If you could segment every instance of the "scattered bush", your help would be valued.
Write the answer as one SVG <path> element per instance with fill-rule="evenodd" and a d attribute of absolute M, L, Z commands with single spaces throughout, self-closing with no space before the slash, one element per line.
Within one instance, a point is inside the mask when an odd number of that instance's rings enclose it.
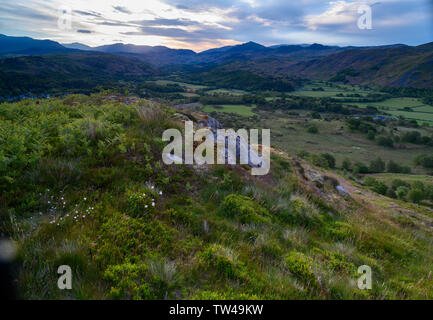
<path fill-rule="evenodd" d="M 303 253 L 295 251 L 291 251 L 285 259 L 285 262 L 287 267 L 291 273 L 309 284 L 313 286 L 317 286 L 318 284 L 314 270 L 313 259 Z"/>
<path fill-rule="evenodd" d="M 228 278 L 232 279 L 243 276 L 243 265 L 239 262 L 238 262 L 236 257 L 230 249 L 217 244 L 210 244 L 201 254 L 201 258 L 206 269 L 213 270 L 220 276 L 224 278 Z"/>
<path fill-rule="evenodd" d="M 261 224 L 266 223 L 270 221 L 269 216 L 269 212 L 264 208 L 252 200 L 248 197 L 236 194 L 231 194 L 226 197 L 223 201 L 221 205 L 222 213 L 226 216 L 237 220 L 242 223 L 248 224 L 249 223 L 256 223 Z"/>
<path fill-rule="evenodd" d="M 308 133 L 317 134 L 319 130 L 318 129 L 316 126 L 312 125 L 308 127 L 307 130 Z"/>

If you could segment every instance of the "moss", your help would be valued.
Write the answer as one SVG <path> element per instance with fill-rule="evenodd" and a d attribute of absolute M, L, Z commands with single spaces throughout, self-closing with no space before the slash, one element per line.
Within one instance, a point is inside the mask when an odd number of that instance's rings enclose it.
<path fill-rule="evenodd" d="M 116 213 L 112 216 L 101 227 L 96 245 L 96 258 L 100 263 L 107 264 L 116 264 L 122 262 L 126 259 L 139 261 L 150 251 L 159 252 L 165 254 L 170 253 L 174 248 L 174 235 L 177 233 L 160 222 L 155 220 L 146 222 L 120 213 Z"/>

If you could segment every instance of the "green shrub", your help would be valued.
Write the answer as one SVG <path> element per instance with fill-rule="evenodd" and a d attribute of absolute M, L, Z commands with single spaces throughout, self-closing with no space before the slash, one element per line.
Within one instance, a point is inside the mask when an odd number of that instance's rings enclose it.
<path fill-rule="evenodd" d="M 373 173 L 381 173 L 385 171 L 386 165 L 384 161 L 379 157 L 370 162 L 369 171 Z"/>
<path fill-rule="evenodd" d="M 308 127 L 307 130 L 308 133 L 317 134 L 319 130 L 318 129 L 316 126 L 312 125 Z"/>
<path fill-rule="evenodd" d="M 418 189 L 411 189 L 408 194 L 407 196 L 409 200 L 415 203 L 420 203 L 424 198 L 424 193 L 422 190 Z"/>
<path fill-rule="evenodd" d="M 328 162 L 328 166 L 327 167 L 332 169 L 336 168 L 335 167 L 336 162 L 335 157 L 328 153 L 322 153 L 321 156 L 322 157 Z"/>
<path fill-rule="evenodd" d="M 325 228 L 325 235 L 329 236 L 335 239 L 336 240 L 345 240 L 353 237 L 353 232 L 352 227 L 349 223 L 340 221 L 335 221 L 335 222 Z"/>
<path fill-rule="evenodd" d="M 230 249 L 217 244 L 210 244 L 201 254 L 201 258 L 206 269 L 211 270 L 215 270 L 217 274 L 221 277 L 231 279 L 243 277 L 243 265 L 237 261 L 237 258 Z"/>
<path fill-rule="evenodd" d="M 345 257 L 341 253 L 324 250 L 317 248 L 313 248 L 313 252 L 321 258 L 325 263 L 331 271 L 345 272 L 351 275 L 355 275 L 356 273 L 355 265 L 347 261 Z"/>
<path fill-rule="evenodd" d="M 152 295 L 150 285 L 142 280 L 145 279 L 148 269 L 145 264 L 139 264 L 126 263 L 122 264 L 109 266 L 105 271 L 103 275 L 104 279 L 111 283 L 109 294 L 109 297 L 115 299 L 133 299 L 137 300 L 142 299 L 155 299 L 157 296 Z"/>
<path fill-rule="evenodd" d="M 397 188 L 402 186 L 407 187 L 411 186 L 406 182 L 400 179 L 393 179 L 391 183 L 392 188 L 396 190 Z"/>
<path fill-rule="evenodd" d="M 364 174 L 369 173 L 369 169 L 368 166 L 360 162 L 358 162 L 354 164 L 353 169 L 353 173 L 356 174 Z"/>
<path fill-rule="evenodd" d="M 342 169 L 349 171 L 350 171 L 352 167 L 352 164 L 350 160 L 351 159 L 345 158 L 342 163 Z"/>
<path fill-rule="evenodd" d="M 229 289 L 225 291 L 218 291 L 200 290 L 196 292 L 193 296 L 188 299 L 192 300 L 258 300 L 259 298 L 257 295 L 237 292 L 232 289 Z"/>
<path fill-rule="evenodd" d="M 409 189 L 405 186 L 399 186 L 396 191 L 397 198 L 401 200 L 402 200 L 406 197 L 409 192 Z"/>
<path fill-rule="evenodd" d="M 138 217 L 151 217 L 155 210 L 156 200 L 155 198 L 157 197 L 154 192 L 149 189 L 145 188 L 138 192 L 131 191 L 127 191 L 125 195 L 127 200 L 128 212 L 131 216 Z"/>
<path fill-rule="evenodd" d="M 104 264 L 117 264 L 122 262 L 128 257 L 130 261 L 143 259 L 149 251 L 154 251 L 166 254 L 170 252 L 174 247 L 174 237 L 175 231 L 167 227 L 158 221 L 145 221 L 122 214 L 118 213 L 114 213 L 101 227 L 98 233 L 98 238 L 95 249 L 96 251 L 96 260 Z"/>
<path fill-rule="evenodd" d="M 375 192 L 382 195 L 385 195 L 388 189 L 388 187 L 384 182 L 378 181 L 373 185 L 372 190 Z"/>
<path fill-rule="evenodd" d="M 249 197 L 236 194 L 233 194 L 226 196 L 221 205 L 222 213 L 226 216 L 237 220 L 242 223 L 254 223 L 261 224 L 266 223 L 270 221 L 269 216 L 269 212 L 264 208 L 249 198 Z"/>
<path fill-rule="evenodd" d="M 374 186 L 378 181 L 374 178 L 370 176 L 368 176 L 363 179 L 363 181 L 364 185 L 369 186 Z"/>
<path fill-rule="evenodd" d="M 307 256 L 303 253 L 295 251 L 291 251 L 285 259 L 285 263 L 290 272 L 294 275 L 313 286 L 317 286 L 318 283 L 315 275 L 314 270 L 313 260 L 311 257 Z"/>

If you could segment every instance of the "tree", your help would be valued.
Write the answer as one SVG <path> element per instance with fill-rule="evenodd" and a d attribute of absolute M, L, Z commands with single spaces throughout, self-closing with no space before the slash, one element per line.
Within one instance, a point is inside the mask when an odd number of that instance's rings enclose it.
<path fill-rule="evenodd" d="M 406 182 L 400 179 L 393 179 L 391 183 L 392 188 L 395 190 L 396 190 L 400 187 L 402 186 L 405 187 L 409 187 L 409 183 Z"/>
<path fill-rule="evenodd" d="M 393 142 L 392 138 L 384 136 L 380 136 L 376 138 L 376 143 L 381 146 L 388 147 L 392 148 L 393 146 Z"/>
<path fill-rule="evenodd" d="M 345 158 L 342 163 L 342 168 L 345 170 L 350 171 L 352 166 L 350 159 L 346 158 Z"/>
<path fill-rule="evenodd" d="M 364 174 L 369 173 L 369 169 L 368 166 L 360 162 L 357 162 L 353 167 L 353 173 L 358 174 Z"/>
<path fill-rule="evenodd" d="M 418 189 L 411 189 L 408 194 L 408 199 L 411 201 L 415 203 L 420 203 L 424 198 L 424 193 L 422 190 Z"/>
<path fill-rule="evenodd" d="M 330 155 L 332 154 L 327 153 L 323 153 L 322 152 L 321 157 L 325 158 L 328 163 L 329 168 L 334 169 L 335 167 L 336 160 L 335 160 L 334 156 Z"/>
<path fill-rule="evenodd" d="M 387 193 L 388 187 L 384 182 L 378 181 L 373 187 L 372 189 L 373 191 L 382 195 L 385 195 Z"/>
<path fill-rule="evenodd" d="M 396 194 L 398 199 L 403 200 L 406 196 L 408 194 L 409 190 L 406 186 L 399 186 L 396 190 Z"/>
<path fill-rule="evenodd" d="M 397 198 L 397 194 L 396 193 L 392 188 L 388 188 L 387 193 L 386 191 L 386 196 L 394 199 Z"/>
<path fill-rule="evenodd" d="M 413 160 L 416 165 L 420 165 L 424 167 L 425 168 L 433 168 L 433 155 L 421 154 L 419 155 L 417 155 Z"/>
<path fill-rule="evenodd" d="M 369 165 L 370 172 L 375 173 L 381 173 L 385 171 L 385 166 L 386 168 L 385 162 L 379 157 L 370 162 L 370 167 Z"/>
<path fill-rule="evenodd" d="M 314 134 L 317 134 L 318 132 L 318 128 L 316 126 L 312 125 L 313 126 L 309 126 L 307 130 L 307 132 Z"/>
<path fill-rule="evenodd" d="M 376 133 L 372 130 L 368 130 L 367 136 L 367 140 L 368 139 L 373 141 L 375 138 Z"/>
<path fill-rule="evenodd" d="M 387 172 L 392 173 L 400 173 L 402 170 L 401 166 L 397 163 L 392 160 L 390 160 L 387 165 Z"/>

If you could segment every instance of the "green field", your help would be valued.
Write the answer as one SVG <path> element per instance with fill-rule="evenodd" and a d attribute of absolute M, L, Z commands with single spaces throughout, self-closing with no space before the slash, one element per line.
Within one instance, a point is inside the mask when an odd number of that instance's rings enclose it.
<path fill-rule="evenodd" d="M 331 87 L 323 83 L 316 83 L 307 85 L 303 88 L 294 92 L 288 93 L 295 96 L 314 97 L 320 98 L 327 97 L 340 99 L 340 97 L 337 97 L 337 94 L 358 94 L 364 96 L 371 92 L 364 91 L 359 86 L 337 85 Z M 325 91 L 316 91 L 321 88 Z M 341 99 L 345 99 L 342 96 Z"/>
<path fill-rule="evenodd" d="M 411 108 L 419 108 L 421 107 L 426 108 L 430 108 L 433 112 L 433 107 L 424 104 L 417 98 L 402 97 L 398 98 L 393 98 L 380 102 L 353 103 L 349 103 L 361 107 L 374 106 L 382 110 L 387 110 L 391 111 L 406 108 L 404 107 Z"/>
<path fill-rule="evenodd" d="M 402 165 L 410 166 L 414 174 L 423 174 L 428 173 L 424 168 L 414 166 L 413 159 L 416 155 L 433 153 L 433 147 L 419 146 L 412 145 L 408 147 L 410 149 L 386 148 L 378 145 L 374 142 L 367 139 L 364 134 L 348 132 L 345 121 L 337 120 L 330 121 L 318 120 L 311 120 L 305 118 L 306 114 L 305 110 L 290 110 L 296 111 L 301 115 L 297 116 L 289 116 L 287 112 L 277 111 L 271 112 L 259 111 L 258 114 L 261 120 L 254 122 L 247 119 L 243 125 L 249 127 L 271 128 L 271 144 L 276 147 L 290 154 L 296 154 L 299 150 L 303 150 L 313 153 L 330 153 L 334 155 L 337 160 L 337 164 L 340 165 L 344 158 L 349 158 L 353 163 L 358 162 L 368 163 L 375 158 L 380 157 L 385 161 L 395 160 Z M 320 133 L 314 134 L 307 132 L 307 128 L 314 124 L 318 129 Z M 424 135 L 431 135 L 431 131 L 424 129 L 418 129 Z M 401 132 L 405 131 L 405 128 L 397 128 Z"/>
<path fill-rule="evenodd" d="M 240 105 L 222 105 L 216 106 L 208 105 L 204 107 L 203 111 L 207 113 L 214 112 L 220 112 L 233 113 L 244 116 L 252 116 L 256 114 L 251 110 L 255 107 L 254 106 Z"/>
<path fill-rule="evenodd" d="M 349 105 L 356 106 L 360 108 L 365 108 L 368 106 L 372 106 L 381 111 L 397 117 L 402 116 L 408 119 L 412 119 L 416 120 L 420 123 L 427 122 L 433 122 L 433 106 L 427 105 L 417 98 L 405 97 L 401 97 L 397 98 L 392 98 L 379 102 L 343 102 L 344 104 Z M 343 100 L 351 97 L 337 97 L 337 94 L 346 94 L 356 93 L 364 97 L 369 93 L 380 93 L 375 91 L 366 91 L 356 86 L 339 85 L 334 87 L 331 87 L 321 83 L 316 83 L 316 84 L 305 86 L 303 90 L 298 90 L 291 94 L 296 96 L 313 97 L 319 98 L 326 97 Z M 314 91 L 313 89 L 321 88 L 325 91 Z M 402 110 L 405 108 L 411 108 L 413 111 Z M 272 97 L 268 97 L 268 101 L 273 99 Z"/>
<path fill-rule="evenodd" d="M 230 89 L 217 89 L 208 91 L 207 90 L 207 94 L 219 94 L 228 95 L 241 96 L 249 93 L 247 92 L 242 90 Z"/>
<path fill-rule="evenodd" d="M 419 181 L 424 182 L 433 183 L 433 178 L 432 176 L 424 175 L 412 175 L 404 174 L 386 173 L 383 173 L 379 174 L 374 174 L 370 175 L 372 176 L 378 180 L 382 181 L 386 183 L 391 183 L 393 179 L 398 179 L 410 182 Z"/>
<path fill-rule="evenodd" d="M 176 84 L 182 87 L 188 88 L 189 89 L 198 90 L 207 88 L 207 86 L 191 84 L 182 82 L 167 80 L 158 80 L 154 81 L 156 84 L 161 85 Z"/>

